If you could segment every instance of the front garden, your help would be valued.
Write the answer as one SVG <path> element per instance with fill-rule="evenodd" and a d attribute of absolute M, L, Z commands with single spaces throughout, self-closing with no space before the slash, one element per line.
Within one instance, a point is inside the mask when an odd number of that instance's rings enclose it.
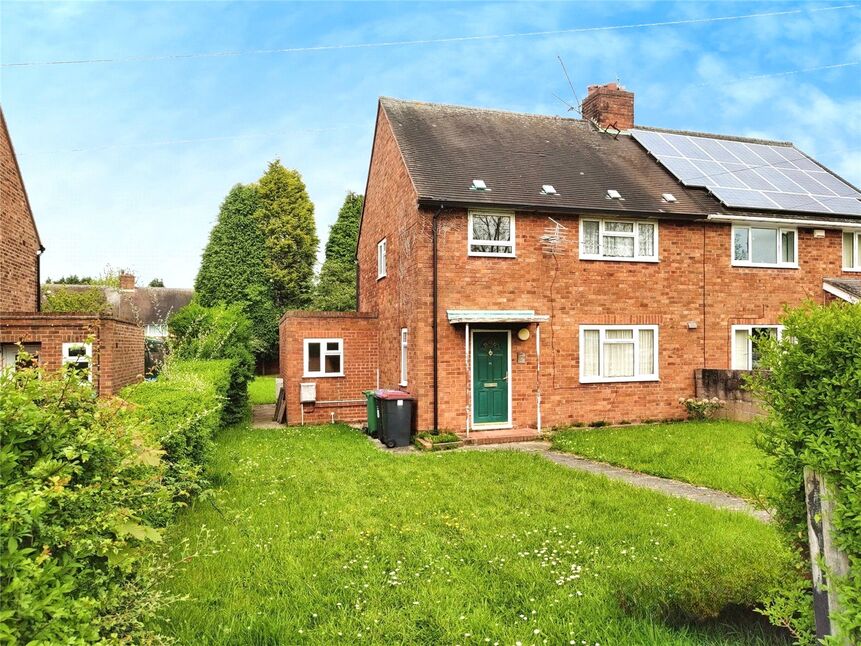
<path fill-rule="evenodd" d="M 556 644 L 764 644 L 785 642 L 762 618 L 741 609 L 756 606 L 780 579 L 791 575 L 776 530 L 744 515 L 723 512 L 561 468 L 538 456 L 515 452 L 452 452 L 394 455 L 377 450 L 360 432 L 341 426 L 254 430 L 241 425 L 221 433 L 213 464 L 214 492 L 183 515 L 166 537 L 166 561 L 180 564 L 161 592 L 184 599 L 170 607 L 160 629 L 183 643 L 208 644 L 345 643 Z"/>
<path fill-rule="evenodd" d="M 574 454 L 641 472 L 709 487 L 750 499 L 758 499 L 774 488 L 773 476 L 766 466 L 766 455 L 755 444 L 756 424 L 723 420 L 700 420 L 606 428 L 569 428 L 556 433 L 553 438 L 553 449 Z"/>

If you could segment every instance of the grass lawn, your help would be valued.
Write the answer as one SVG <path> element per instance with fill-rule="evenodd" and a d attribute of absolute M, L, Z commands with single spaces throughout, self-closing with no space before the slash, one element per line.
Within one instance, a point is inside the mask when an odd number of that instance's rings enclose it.
<path fill-rule="evenodd" d="M 698 623 L 687 620 L 692 615 L 713 615 L 729 604 L 752 605 L 784 571 L 784 552 L 773 528 L 743 515 L 715 510 L 566 469 L 527 453 L 463 451 L 392 456 L 373 447 L 362 434 L 342 426 L 263 430 L 237 427 L 224 431 L 218 441 L 212 502 L 203 498 L 183 514 L 166 538 L 169 559 L 178 565 L 165 584 L 166 591 L 187 597 L 169 607 L 162 629 L 183 644 L 531 644 L 659 644 L 664 645 L 789 643 L 746 612 Z"/>
<path fill-rule="evenodd" d="M 275 390 L 275 376 L 256 376 L 248 385 L 249 398 L 251 405 L 272 404 L 276 403 Z"/>
<path fill-rule="evenodd" d="M 715 420 L 642 425 L 615 428 L 571 429 L 559 432 L 553 438 L 553 449 L 575 454 L 650 474 L 667 477 L 709 487 L 752 499 L 771 485 L 768 472 L 763 469 L 764 454 L 753 445 L 754 426 L 750 423 Z"/>

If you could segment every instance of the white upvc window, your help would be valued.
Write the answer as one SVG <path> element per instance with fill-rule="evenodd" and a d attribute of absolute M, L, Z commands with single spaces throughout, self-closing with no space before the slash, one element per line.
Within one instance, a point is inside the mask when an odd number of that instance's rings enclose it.
<path fill-rule="evenodd" d="M 732 264 L 736 266 L 798 268 L 798 236 L 796 228 L 789 228 L 762 226 L 745 226 L 733 225 L 732 230 Z"/>
<path fill-rule="evenodd" d="M 86 378 L 87 381 L 92 382 L 93 378 L 92 371 L 92 344 L 83 342 L 74 342 L 70 343 L 63 343 L 61 348 L 62 352 L 62 363 L 64 368 L 77 373 Z"/>
<path fill-rule="evenodd" d="M 407 371 L 408 365 L 408 328 L 401 328 L 400 353 L 400 386 L 408 386 L 408 375 Z"/>
<path fill-rule="evenodd" d="M 754 370 L 760 367 L 761 356 L 758 347 L 759 340 L 770 337 L 780 340 L 783 334 L 783 325 L 735 325 L 731 327 L 732 340 L 732 370 Z"/>
<path fill-rule="evenodd" d="M 377 249 L 377 260 L 378 280 L 387 276 L 387 239 L 383 238 L 378 244 Z"/>
<path fill-rule="evenodd" d="M 658 262 L 658 226 L 656 221 L 644 221 L 609 219 L 602 219 L 585 217 L 580 219 L 580 232 L 579 259 L 594 260 L 640 262 Z"/>
<path fill-rule="evenodd" d="M 515 217 L 513 213 L 482 211 L 470 211 L 468 221 L 468 255 L 473 256 L 506 257 L 515 257 Z"/>
<path fill-rule="evenodd" d="M 321 377 L 344 377 L 343 352 L 343 339 L 332 338 L 324 339 L 304 339 L 304 378 Z"/>
<path fill-rule="evenodd" d="M 647 381 L 658 381 L 658 325 L 581 325 L 580 330 L 580 383 L 591 383 Z"/>
<path fill-rule="evenodd" d="M 843 236 L 842 267 L 844 271 L 861 272 L 861 231 L 844 231 Z"/>

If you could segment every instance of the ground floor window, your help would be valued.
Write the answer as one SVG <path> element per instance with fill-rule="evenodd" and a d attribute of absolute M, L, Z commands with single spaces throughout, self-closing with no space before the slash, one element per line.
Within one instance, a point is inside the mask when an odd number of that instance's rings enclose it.
<path fill-rule="evenodd" d="M 4 343 L 0 345 L 0 369 L 7 370 L 5 369 L 15 370 L 38 365 L 39 355 L 41 347 L 41 343 Z"/>
<path fill-rule="evenodd" d="M 81 376 L 82 379 L 92 382 L 92 346 L 90 343 L 78 342 L 62 343 L 62 361 L 64 368 Z"/>
<path fill-rule="evenodd" d="M 343 339 L 304 339 L 304 377 L 334 377 L 343 376 Z"/>
<path fill-rule="evenodd" d="M 732 370 L 754 370 L 760 367 L 761 356 L 758 347 L 759 342 L 765 338 L 775 338 L 779 340 L 782 336 L 782 326 L 776 325 L 754 325 L 750 326 L 732 326 Z"/>
<path fill-rule="evenodd" d="M 408 328 L 402 328 L 401 331 L 400 354 L 400 386 L 408 386 L 407 366 L 408 344 Z"/>
<path fill-rule="evenodd" d="M 636 326 L 614 325 L 599 326 L 585 325 L 580 327 L 580 381 L 584 383 L 627 381 L 646 381 L 658 379 L 658 325 Z"/>

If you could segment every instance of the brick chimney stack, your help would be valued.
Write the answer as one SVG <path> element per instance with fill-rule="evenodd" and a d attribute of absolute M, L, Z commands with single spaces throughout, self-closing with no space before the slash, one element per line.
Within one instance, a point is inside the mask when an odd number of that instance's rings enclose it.
<path fill-rule="evenodd" d="M 583 118 L 593 120 L 603 127 L 609 127 L 614 126 L 620 130 L 628 130 L 634 127 L 634 94 L 626 90 L 615 82 L 602 85 L 592 85 L 588 87 L 588 95 L 584 100 L 581 107 Z"/>
<path fill-rule="evenodd" d="M 135 276 L 132 274 L 123 272 L 119 276 L 119 286 L 121 290 L 135 290 Z"/>

